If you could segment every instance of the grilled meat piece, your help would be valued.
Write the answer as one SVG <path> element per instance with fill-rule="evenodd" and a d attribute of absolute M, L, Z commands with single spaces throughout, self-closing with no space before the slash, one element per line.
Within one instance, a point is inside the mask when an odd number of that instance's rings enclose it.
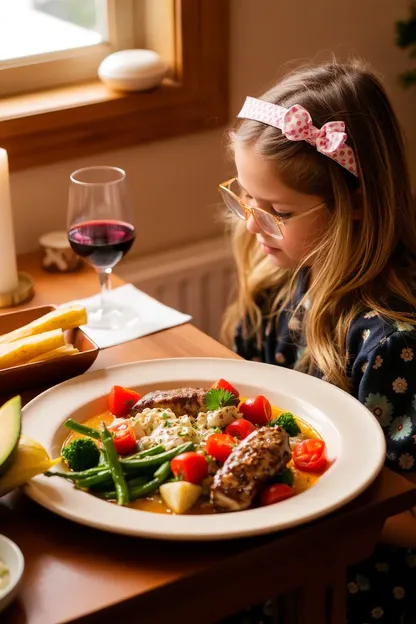
<path fill-rule="evenodd" d="M 201 388 L 178 388 L 170 390 L 157 390 L 144 395 L 133 407 L 130 413 L 130 417 L 142 412 L 145 408 L 150 408 L 171 409 L 177 417 L 188 414 L 195 417 L 201 411 L 205 411 L 205 403 L 206 391 Z"/>
<path fill-rule="evenodd" d="M 216 510 L 237 511 L 247 509 L 252 503 L 261 486 L 270 478 L 282 471 L 291 458 L 288 433 L 280 427 L 269 427 L 265 426 L 253 432 L 234 449 L 224 464 L 215 475 L 211 490 L 211 502 Z"/>

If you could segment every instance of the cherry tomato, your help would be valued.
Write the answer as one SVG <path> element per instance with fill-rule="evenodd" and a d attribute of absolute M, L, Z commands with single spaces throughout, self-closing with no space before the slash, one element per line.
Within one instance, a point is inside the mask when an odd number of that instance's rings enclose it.
<path fill-rule="evenodd" d="M 128 415 L 131 409 L 140 398 L 140 394 L 131 389 L 119 386 L 113 386 L 110 392 L 109 399 L 109 409 L 112 414 L 117 417 L 124 417 Z"/>
<path fill-rule="evenodd" d="M 116 451 L 121 455 L 126 455 L 137 449 L 135 429 L 128 421 L 122 421 L 118 422 L 116 421 L 107 428 L 113 433 L 113 439 Z"/>
<path fill-rule="evenodd" d="M 261 506 L 265 506 L 273 504 L 289 498 L 295 494 L 294 489 L 286 484 L 278 483 L 279 484 L 274 484 L 267 487 L 263 490 L 260 496 L 260 502 Z"/>
<path fill-rule="evenodd" d="M 236 420 L 228 425 L 225 430 L 225 433 L 234 437 L 240 440 L 244 439 L 257 428 L 249 421 L 244 419 L 240 419 Z"/>
<path fill-rule="evenodd" d="M 171 469 L 174 476 L 179 477 L 183 480 L 194 484 L 198 484 L 208 476 L 208 463 L 204 456 L 195 452 L 185 452 L 173 458 L 171 462 Z"/>
<path fill-rule="evenodd" d="M 222 389 L 230 392 L 235 395 L 236 399 L 237 398 L 239 397 L 239 393 L 230 383 L 225 380 L 221 378 L 216 382 L 212 385 L 212 389 Z"/>
<path fill-rule="evenodd" d="M 297 443 L 293 450 L 293 460 L 296 467 L 300 470 L 308 472 L 321 472 L 327 467 L 326 447 L 325 442 L 321 439 L 307 439 Z"/>
<path fill-rule="evenodd" d="M 272 410 L 271 405 L 267 398 L 261 395 L 249 398 L 240 404 L 238 409 L 243 414 L 244 418 L 252 423 L 252 424 L 261 426 L 266 425 L 272 419 Z"/>
<path fill-rule="evenodd" d="M 224 463 L 231 453 L 233 449 L 237 444 L 237 440 L 230 435 L 224 433 L 212 434 L 214 435 L 209 436 L 206 442 L 206 449 L 207 453 L 219 462 Z"/>

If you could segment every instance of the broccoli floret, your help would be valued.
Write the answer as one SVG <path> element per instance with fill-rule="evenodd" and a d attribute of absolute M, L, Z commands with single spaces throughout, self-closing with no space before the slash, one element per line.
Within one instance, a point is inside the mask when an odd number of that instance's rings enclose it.
<path fill-rule="evenodd" d="M 274 477 L 273 482 L 278 483 L 282 483 L 287 485 L 291 487 L 293 487 L 294 481 L 294 476 L 293 471 L 289 468 L 287 467 L 279 474 Z"/>
<path fill-rule="evenodd" d="M 62 456 L 70 469 L 77 472 L 89 469 L 98 465 L 100 458 L 100 452 L 97 446 L 92 439 L 85 437 L 83 438 L 75 439 L 63 447 L 61 452 Z"/>
<path fill-rule="evenodd" d="M 289 412 L 283 412 L 279 417 L 274 419 L 268 425 L 273 427 L 278 425 L 285 429 L 289 436 L 293 437 L 301 433 L 301 430 L 297 423 L 293 414 Z"/>

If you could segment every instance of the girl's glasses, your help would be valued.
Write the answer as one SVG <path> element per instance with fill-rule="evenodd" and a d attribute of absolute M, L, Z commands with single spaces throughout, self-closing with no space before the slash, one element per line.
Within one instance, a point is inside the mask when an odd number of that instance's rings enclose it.
<path fill-rule="evenodd" d="M 310 208 L 299 214 L 283 219 L 257 206 L 252 206 L 244 202 L 241 198 L 244 192 L 236 177 L 220 184 L 219 187 L 224 203 L 231 212 L 241 220 L 247 221 L 250 215 L 252 215 L 258 226 L 262 229 L 265 234 L 277 239 L 282 240 L 283 236 L 282 226 L 290 222 L 293 222 L 320 209 L 326 202 L 322 202 Z"/>

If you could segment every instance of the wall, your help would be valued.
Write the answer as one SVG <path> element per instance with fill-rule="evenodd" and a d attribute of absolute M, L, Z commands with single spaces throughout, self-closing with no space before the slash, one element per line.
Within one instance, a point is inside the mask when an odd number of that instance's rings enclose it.
<path fill-rule="evenodd" d="M 68 176 L 76 168 L 93 164 L 112 164 L 126 169 L 135 211 L 138 236 L 133 253 L 142 255 L 175 247 L 185 243 L 214 236 L 221 231 L 216 184 L 226 178 L 230 169 L 223 152 L 223 129 L 118 151 L 13 173 L 11 177 L 17 250 L 21 253 L 36 248 L 38 237 L 46 231 L 65 228 L 68 184 Z M 408 17 L 409 0 L 294 0 L 231 0 L 231 114 L 235 115 L 246 95 L 258 95 L 269 86 L 288 61 L 293 59 L 324 58 L 331 52 L 344 56 L 353 53 L 367 58 L 383 75 L 409 141 L 413 182 L 416 187 L 416 133 L 415 112 L 416 90 L 404 91 L 397 85 L 397 74 L 408 67 L 407 54 L 394 46 L 394 21 Z"/>

